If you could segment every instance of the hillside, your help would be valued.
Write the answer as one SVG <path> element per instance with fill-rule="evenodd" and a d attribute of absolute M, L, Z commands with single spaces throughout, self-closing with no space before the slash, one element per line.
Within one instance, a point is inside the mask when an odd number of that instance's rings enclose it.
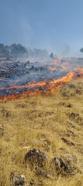
<path fill-rule="evenodd" d="M 83 80 L 78 77 L 78 80 L 74 80 L 67 85 L 65 85 L 59 89 L 55 92 L 49 94 L 48 96 L 44 95 L 40 95 L 31 97 L 26 96 L 19 99 L 9 101 L 5 100 L 5 101 L 0 100 L 0 186 L 18 186 L 16 185 L 22 186 L 26 185 L 27 186 L 82 186 L 83 184 L 83 122 Z"/>

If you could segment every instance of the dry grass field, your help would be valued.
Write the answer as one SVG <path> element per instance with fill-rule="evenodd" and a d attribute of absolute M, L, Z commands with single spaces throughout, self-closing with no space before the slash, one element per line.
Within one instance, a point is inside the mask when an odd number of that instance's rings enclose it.
<path fill-rule="evenodd" d="M 26 96 L 16 100 L 6 101 L 0 100 L 0 186 L 25 186 L 23 185 L 30 186 L 83 186 L 83 81 L 79 79 L 71 82 L 59 90 L 47 96 L 45 95 L 41 95 L 30 97 Z M 17 183 L 14 178 L 19 175 L 24 175 L 25 183 Z"/>

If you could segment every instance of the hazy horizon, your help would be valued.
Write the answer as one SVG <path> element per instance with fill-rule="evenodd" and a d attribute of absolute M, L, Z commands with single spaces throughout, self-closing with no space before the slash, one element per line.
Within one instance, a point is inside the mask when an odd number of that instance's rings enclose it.
<path fill-rule="evenodd" d="M 83 25 L 82 21 L 83 13 L 82 6 L 83 8 L 83 1 L 81 0 L 72 0 L 68 1 L 64 0 L 60 1 L 61 0 L 34 0 L 36 1 L 30 0 L 0 0 L 0 43 L 9 44 L 16 43 L 20 43 L 25 46 L 28 47 L 35 48 L 46 49 L 49 51 L 53 51 L 56 55 L 63 56 L 79 56 L 80 54 L 80 48 L 83 47 Z"/>

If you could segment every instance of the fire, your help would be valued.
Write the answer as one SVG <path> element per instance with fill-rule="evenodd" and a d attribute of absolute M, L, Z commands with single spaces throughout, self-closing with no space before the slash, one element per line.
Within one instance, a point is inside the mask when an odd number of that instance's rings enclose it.
<path fill-rule="evenodd" d="M 83 68 L 78 68 L 77 71 L 82 77 L 83 75 Z"/>
<path fill-rule="evenodd" d="M 16 85 L 8 87 L 1 87 L 0 90 L 20 90 L 21 88 L 22 92 L 22 93 L 15 94 L 6 96 L 0 96 L 0 99 L 8 100 L 13 99 L 13 100 L 17 99 L 22 96 L 28 95 L 29 96 L 36 96 L 42 93 L 45 93 L 46 91 L 46 95 L 49 91 L 53 92 L 51 91 L 54 90 L 60 87 L 69 82 L 73 79 L 80 76 L 81 77 L 83 77 L 83 68 L 80 68 L 78 69 L 74 72 L 70 72 L 65 76 L 56 80 L 55 79 L 53 80 L 48 81 L 34 82 L 28 84 L 22 85 Z M 26 90 L 26 91 L 24 90 L 25 88 Z"/>
<path fill-rule="evenodd" d="M 50 86 L 54 86 L 52 85 L 56 86 L 57 83 L 61 83 L 64 82 L 64 83 L 68 82 L 72 79 L 74 75 L 73 72 L 70 72 L 70 73 L 63 77 L 59 79 L 55 80 L 47 81 L 49 82 L 44 81 L 38 82 L 34 82 L 24 85 L 16 85 L 8 87 L 3 88 L 5 87 L 0 87 L 0 90 L 5 90 L 3 89 L 7 90 L 11 90 L 14 89 L 12 90 L 17 89 L 24 89 L 25 88 L 30 89 L 35 88 L 33 89 L 40 87 L 48 87 L 48 84 Z"/>

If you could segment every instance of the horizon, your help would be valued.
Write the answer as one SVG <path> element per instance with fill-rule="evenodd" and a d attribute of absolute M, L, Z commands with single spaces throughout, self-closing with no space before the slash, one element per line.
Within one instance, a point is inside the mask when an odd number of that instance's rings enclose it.
<path fill-rule="evenodd" d="M 50 50 L 46 48 L 39 48 L 27 46 L 22 43 L 9 43 L 11 44 L 5 43 L 0 43 L 0 45 L 4 45 L 4 47 L 8 47 L 6 46 L 11 47 L 13 45 L 20 45 L 26 49 L 27 51 L 30 50 L 35 51 L 33 50 L 38 50 L 47 52 L 50 58 L 51 53 L 52 54 L 53 54 L 55 59 L 58 58 L 58 59 L 67 58 L 83 58 L 83 48 L 80 48 L 79 52 L 79 56 L 78 54 L 72 55 L 62 55 L 54 53 L 54 51 L 52 50 Z M 81 50 L 82 50 L 82 51 L 81 52 Z"/>
<path fill-rule="evenodd" d="M 83 1 L 81 0 L 71 0 L 67 3 L 66 0 L 59 1 L 61 0 L 45 0 L 47 1 L 41 0 L 43 1 L 35 0 L 36 1 L 30 0 L 21 1 L 11 0 L 0 0 L 0 23 L 1 27 L 0 36 L 0 43 L 5 43 L 9 45 L 13 43 L 20 43 L 26 47 L 42 49 L 45 49 L 51 52 L 53 51 L 56 55 L 61 56 L 80 56 L 80 48 L 83 47 L 83 26 L 82 21 L 83 13 L 82 9 L 83 5 Z"/>

